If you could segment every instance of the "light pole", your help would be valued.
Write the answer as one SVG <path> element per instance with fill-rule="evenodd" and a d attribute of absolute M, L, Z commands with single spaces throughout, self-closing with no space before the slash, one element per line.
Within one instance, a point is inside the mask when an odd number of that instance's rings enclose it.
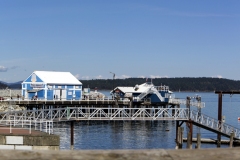
<path fill-rule="evenodd" d="M 109 73 L 113 74 L 113 78 L 112 87 L 112 92 L 114 89 L 114 83 L 115 73 L 111 72 Z"/>

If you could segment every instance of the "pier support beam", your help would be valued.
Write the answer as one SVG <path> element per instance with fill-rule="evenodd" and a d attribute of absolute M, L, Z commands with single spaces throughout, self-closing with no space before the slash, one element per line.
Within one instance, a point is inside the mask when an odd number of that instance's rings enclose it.
<path fill-rule="evenodd" d="M 215 94 L 218 94 L 218 115 L 219 127 L 220 125 L 219 130 L 221 130 L 222 118 L 222 95 L 225 94 L 229 94 L 231 95 L 236 94 L 240 94 L 240 91 L 215 91 Z M 217 137 L 217 147 L 220 147 L 221 145 L 221 134 L 218 134 Z"/>
<path fill-rule="evenodd" d="M 221 130 L 222 118 L 222 93 L 219 93 L 218 96 L 218 115 L 219 127 L 220 125 L 219 130 Z M 218 133 L 217 138 L 217 147 L 220 148 L 221 144 L 221 135 L 222 134 Z"/>
<path fill-rule="evenodd" d="M 184 128 L 182 127 L 178 127 L 177 131 L 176 144 L 176 148 L 174 149 L 182 149 L 183 143 L 183 134 Z"/>
<path fill-rule="evenodd" d="M 70 134 L 71 138 L 70 136 L 71 142 L 71 144 L 70 149 L 73 150 L 74 148 L 74 121 L 71 121 L 71 136 Z"/>
<path fill-rule="evenodd" d="M 179 132 L 180 128 L 179 125 L 179 121 L 176 121 L 176 139 L 175 137 L 176 141 L 176 149 L 179 149 Z"/>
<path fill-rule="evenodd" d="M 197 140 L 196 149 L 200 149 L 201 147 L 201 134 L 199 133 L 197 133 Z"/>
<path fill-rule="evenodd" d="M 188 149 L 192 149 L 192 137 L 193 129 L 193 125 L 191 120 L 187 121 L 189 122 L 185 122 L 187 123 L 187 127 L 189 128 L 187 134 L 187 147 Z"/>
<path fill-rule="evenodd" d="M 188 132 L 187 137 L 187 149 L 192 149 L 191 140 L 191 134 L 192 133 Z"/>
<path fill-rule="evenodd" d="M 176 136 L 175 141 L 176 139 L 176 145 L 175 149 L 179 149 L 179 132 L 180 128 L 179 125 L 179 121 L 176 121 Z"/>
<path fill-rule="evenodd" d="M 183 144 L 183 134 L 184 128 L 182 127 L 180 127 L 180 143 L 179 148 L 183 149 L 182 148 Z"/>
<path fill-rule="evenodd" d="M 234 133 L 231 133 L 230 138 L 230 142 L 229 147 L 232 148 L 233 146 L 233 141 Z"/>

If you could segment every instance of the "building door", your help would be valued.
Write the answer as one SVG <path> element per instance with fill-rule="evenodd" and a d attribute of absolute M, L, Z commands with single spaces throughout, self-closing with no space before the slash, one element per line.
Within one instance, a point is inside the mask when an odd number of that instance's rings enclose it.
<path fill-rule="evenodd" d="M 59 100 L 60 98 L 60 90 L 55 90 L 55 99 Z"/>
<path fill-rule="evenodd" d="M 55 99 L 62 100 L 66 100 L 66 90 L 58 89 L 60 90 L 55 90 Z"/>
<path fill-rule="evenodd" d="M 60 90 L 62 91 L 62 95 L 61 96 L 62 100 L 66 100 L 66 90 Z"/>

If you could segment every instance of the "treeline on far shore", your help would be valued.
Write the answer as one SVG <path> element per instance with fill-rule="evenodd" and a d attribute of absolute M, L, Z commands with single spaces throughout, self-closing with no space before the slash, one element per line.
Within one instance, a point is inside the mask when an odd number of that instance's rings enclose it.
<path fill-rule="evenodd" d="M 210 78 L 206 77 L 194 78 L 188 77 L 185 77 L 181 78 L 163 78 L 147 79 L 147 82 L 151 82 L 156 86 L 164 85 L 169 86 L 170 90 L 173 91 L 195 91 L 193 92 L 200 91 L 204 91 L 208 92 L 217 91 L 240 91 L 240 81 L 226 79 L 220 78 Z M 89 88 L 93 89 L 97 88 L 99 90 L 111 90 L 116 87 L 120 86 L 125 87 L 130 86 L 128 87 L 133 87 L 137 84 L 139 85 L 146 82 L 146 78 L 128 78 L 126 79 L 103 79 L 83 80 L 79 80 L 83 83 L 83 88 Z M 21 83 L 16 83 L 13 85 L 7 85 L 3 83 L 0 83 L 0 88 L 2 89 L 9 88 L 16 89 L 20 89 L 21 87 Z"/>
<path fill-rule="evenodd" d="M 4 89 L 8 88 L 8 85 L 4 84 L 5 83 L 0 82 L 0 89 Z M 21 88 L 21 85 L 20 86 Z"/>
<path fill-rule="evenodd" d="M 164 85 L 169 86 L 170 91 L 195 91 L 193 92 L 199 91 L 203 91 L 210 92 L 218 90 L 225 91 L 236 90 L 240 90 L 240 81 L 226 79 L 220 78 L 210 78 L 206 77 L 194 78 L 187 77 L 183 78 L 163 78 L 147 79 L 147 82 L 151 82 L 156 86 Z M 103 89 L 110 90 L 119 86 L 129 86 L 133 87 L 137 84 L 139 85 L 146 82 L 146 78 L 129 78 L 125 79 L 107 79 L 85 80 L 80 80 L 83 84 L 83 88 L 89 88 L 93 89 L 96 87 L 100 90 L 105 90 Z"/>

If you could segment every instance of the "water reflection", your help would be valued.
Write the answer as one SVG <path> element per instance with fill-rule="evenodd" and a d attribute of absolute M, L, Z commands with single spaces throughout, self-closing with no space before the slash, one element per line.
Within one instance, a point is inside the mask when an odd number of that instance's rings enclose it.
<path fill-rule="evenodd" d="M 175 122 L 173 121 L 102 121 L 83 121 L 81 122 L 76 122 L 74 132 L 74 148 L 77 149 L 138 149 L 167 148 L 175 148 Z M 70 149 L 70 123 L 59 123 L 56 127 L 55 125 L 54 133 L 60 135 L 61 146 L 59 147 L 62 149 Z"/>
<path fill-rule="evenodd" d="M 176 126 L 175 128 L 176 121 L 80 121 L 75 123 L 74 134 L 75 132 L 74 141 L 74 148 L 77 149 L 152 149 L 156 148 L 175 149 Z M 231 97 L 228 95 L 223 95 L 223 114 L 225 117 L 227 123 L 240 129 L 240 121 L 236 118 L 240 117 L 240 95 L 234 95 Z M 218 95 L 211 93 L 201 93 L 197 93 L 197 94 L 202 97 L 202 102 L 205 102 L 206 107 L 202 109 L 202 113 L 211 117 L 217 118 L 218 112 Z M 54 133 L 60 135 L 61 149 L 70 149 L 70 123 L 59 123 L 54 126 Z M 200 128 L 200 131 L 202 138 L 211 138 L 216 139 L 217 135 L 209 131 Z M 196 93 L 188 92 L 175 92 L 175 97 L 184 99 L 188 96 L 192 96 L 196 95 Z M 201 144 L 201 148 L 214 148 L 217 146 L 214 144 Z M 196 136 L 198 129 L 194 126 L 193 131 L 194 129 L 193 137 L 197 137 Z M 186 137 L 186 128 L 184 128 L 184 137 Z M 228 147 L 228 145 L 223 145 L 220 147 Z M 183 148 L 186 148 L 186 144 L 184 144 Z M 181 126 L 186 127 L 185 123 Z M 222 137 L 222 139 L 227 139 L 229 138 Z M 197 109 L 192 107 L 192 109 Z"/>

